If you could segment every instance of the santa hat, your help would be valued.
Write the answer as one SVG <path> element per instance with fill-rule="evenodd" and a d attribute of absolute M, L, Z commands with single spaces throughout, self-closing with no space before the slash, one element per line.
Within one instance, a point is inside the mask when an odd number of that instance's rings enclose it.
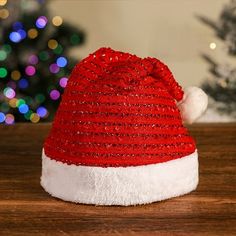
<path fill-rule="evenodd" d="M 132 54 L 115 51 L 109 48 L 102 48 L 93 53 L 76 65 L 71 75 L 64 93 L 50 132 L 44 144 L 42 155 L 42 169 L 41 184 L 45 190 L 53 196 L 64 200 L 79 203 L 102 205 L 134 205 L 154 202 L 185 194 L 195 189 L 198 183 L 198 156 L 195 142 L 183 125 L 183 121 L 192 122 L 202 114 L 207 105 L 207 97 L 201 89 L 195 87 L 188 89 L 184 92 L 166 65 L 154 58 L 148 58 L 142 59 Z"/>

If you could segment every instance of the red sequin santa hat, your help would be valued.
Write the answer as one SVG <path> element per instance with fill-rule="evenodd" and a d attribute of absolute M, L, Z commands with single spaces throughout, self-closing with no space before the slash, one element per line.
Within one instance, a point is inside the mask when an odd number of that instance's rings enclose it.
<path fill-rule="evenodd" d="M 157 59 L 153 58 L 142 59 L 134 55 L 113 50 L 109 48 L 102 48 L 93 53 L 76 65 L 71 75 L 64 93 L 50 132 L 44 144 L 42 156 L 42 169 L 41 184 L 45 190 L 53 196 L 68 201 L 79 203 L 102 205 L 128 205 L 143 204 L 162 200 L 185 194 L 195 189 L 198 183 L 198 155 L 194 140 L 183 125 L 183 121 L 192 122 L 202 114 L 207 105 L 207 97 L 201 89 L 194 87 L 189 88 L 184 92 L 173 76 L 167 66 Z"/>

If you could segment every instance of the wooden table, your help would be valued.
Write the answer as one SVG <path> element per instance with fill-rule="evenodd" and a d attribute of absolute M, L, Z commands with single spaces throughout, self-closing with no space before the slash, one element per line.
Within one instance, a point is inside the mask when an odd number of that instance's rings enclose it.
<path fill-rule="evenodd" d="M 200 157 L 200 182 L 196 191 L 188 195 L 157 203 L 133 207 L 106 207 L 87 205 L 78 205 L 61 201 L 51 197 L 42 189 L 39 183 L 41 168 L 41 150 L 43 141 L 49 130 L 50 124 L 19 124 L 12 126 L 0 126 L 0 222 L 0 235 L 112 235 L 215 235 L 236 235 L 236 128 L 236 124 L 193 125 L 190 130 L 197 140 Z"/>

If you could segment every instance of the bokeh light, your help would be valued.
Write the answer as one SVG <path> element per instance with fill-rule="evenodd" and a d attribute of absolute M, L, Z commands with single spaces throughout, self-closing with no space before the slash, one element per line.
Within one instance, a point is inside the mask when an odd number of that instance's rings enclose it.
<path fill-rule="evenodd" d="M 39 59 L 43 61 L 45 61 L 49 59 L 49 55 L 47 51 L 43 51 L 39 53 Z"/>
<path fill-rule="evenodd" d="M 59 43 L 58 46 L 52 51 L 56 54 L 61 54 L 63 52 L 63 48 Z"/>
<path fill-rule="evenodd" d="M 58 16 L 54 16 L 52 20 L 53 25 L 58 26 L 60 26 L 63 22 L 63 21 L 62 17 Z"/>
<path fill-rule="evenodd" d="M 2 48 L 8 53 L 12 52 L 10 51 L 12 50 L 10 45 L 8 44 L 4 44 Z"/>
<path fill-rule="evenodd" d="M 52 63 L 54 64 L 51 64 L 49 68 L 50 72 L 55 74 L 59 72 L 60 68 L 59 67 L 56 63 Z"/>
<path fill-rule="evenodd" d="M 25 72 L 28 76 L 32 76 L 35 75 L 36 71 L 36 70 L 34 66 L 28 66 L 25 68 Z"/>
<path fill-rule="evenodd" d="M 40 16 L 36 21 L 36 26 L 41 29 L 45 27 L 47 23 L 48 20 L 47 19 L 45 16 Z"/>
<path fill-rule="evenodd" d="M 27 37 L 25 36 L 27 35 L 25 30 L 21 29 L 20 29 L 16 31 L 18 32 L 16 33 L 19 33 L 21 38 L 21 40 Z"/>
<path fill-rule="evenodd" d="M 39 116 L 39 117 L 43 118 L 47 116 L 48 112 L 46 108 L 42 106 L 41 106 L 37 108 L 37 113 Z"/>
<path fill-rule="evenodd" d="M 17 70 L 15 70 L 11 72 L 11 78 L 14 80 L 19 80 L 21 76 L 21 73 Z"/>
<path fill-rule="evenodd" d="M 16 31 L 23 28 L 23 24 L 20 22 L 18 21 L 13 24 L 13 29 Z"/>
<path fill-rule="evenodd" d="M 53 89 L 50 93 L 50 96 L 52 100 L 56 100 L 59 99 L 60 95 L 60 92 L 59 91 L 54 89 L 54 91 Z"/>
<path fill-rule="evenodd" d="M 15 98 L 13 98 L 9 100 L 9 104 L 12 108 L 16 108 L 17 106 L 17 99 Z"/>
<path fill-rule="evenodd" d="M 24 116 L 26 120 L 30 120 L 30 117 L 32 113 L 33 115 L 33 111 L 29 110 L 28 112 L 24 114 Z"/>
<path fill-rule="evenodd" d="M 10 108 L 8 103 L 6 102 L 2 102 L 0 108 L 1 112 L 4 112 L 5 113 L 9 111 L 9 107 Z"/>
<path fill-rule="evenodd" d="M 0 50 L 0 61 L 4 61 L 7 57 L 7 54 L 5 50 Z"/>
<path fill-rule="evenodd" d="M 48 46 L 50 49 L 54 49 L 58 46 L 58 42 L 54 39 L 50 39 L 48 42 Z"/>
<path fill-rule="evenodd" d="M 21 104 L 18 108 L 20 113 L 24 114 L 28 112 L 29 110 L 29 108 L 27 104 Z"/>
<path fill-rule="evenodd" d="M 36 65 L 38 62 L 38 57 L 35 55 L 31 55 L 30 57 L 29 55 L 28 62 L 31 64 Z"/>
<path fill-rule="evenodd" d="M 68 78 L 66 77 L 62 77 L 59 82 L 59 83 L 62 88 L 65 88 L 67 84 L 68 80 Z"/>
<path fill-rule="evenodd" d="M 36 102 L 39 103 L 43 103 L 45 100 L 46 99 L 44 95 L 42 94 L 37 94 L 35 97 Z"/>
<path fill-rule="evenodd" d="M 26 104 L 30 105 L 34 103 L 32 102 L 34 102 L 32 97 L 28 96 L 27 96 L 25 97 L 24 98 L 24 99 L 26 103 Z"/>
<path fill-rule="evenodd" d="M 25 100 L 23 99 L 18 99 L 16 105 L 18 107 L 23 104 L 25 104 Z"/>
<path fill-rule="evenodd" d="M 0 9 L 0 17 L 1 19 L 5 19 L 8 18 L 9 14 L 9 11 L 6 9 Z"/>
<path fill-rule="evenodd" d="M 28 32 L 28 37 L 31 39 L 33 39 L 37 37 L 38 35 L 38 31 L 35 29 L 33 28 L 29 30 L 28 30 L 27 34 Z"/>
<path fill-rule="evenodd" d="M 214 50 L 215 48 L 216 50 L 216 43 L 213 42 L 209 44 L 210 49 Z"/>
<path fill-rule="evenodd" d="M 2 67 L 0 67 L 0 78 L 5 78 L 6 77 L 8 72 L 7 72 L 6 68 Z"/>
<path fill-rule="evenodd" d="M 6 114 L 5 121 L 5 123 L 9 125 L 13 124 L 15 119 L 13 115 L 11 114 Z"/>
<path fill-rule="evenodd" d="M 61 56 L 62 57 L 57 58 L 57 61 L 56 62 L 59 67 L 65 67 L 67 64 L 67 59 L 66 58 Z"/>
<path fill-rule="evenodd" d="M 5 120 L 5 114 L 2 112 L 0 112 L 0 123 L 3 123 Z"/>
<path fill-rule="evenodd" d="M 33 113 L 30 115 L 30 119 L 32 123 L 36 123 L 39 122 L 40 118 L 38 114 L 37 113 Z"/>
<path fill-rule="evenodd" d="M 9 38 L 12 42 L 17 43 L 21 41 L 21 37 L 20 33 L 16 32 L 11 32 L 9 36 Z"/>
<path fill-rule="evenodd" d="M 0 0 L 0 6 L 4 6 L 7 2 L 7 0 Z"/>
<path fill-rule="evenodd" d="M 10 99 L 15 97 L 15 95 L 16 95 L 14 90 L 12 88 L 8 87 L 6 87 L 3 92 L 4 92 L 4 95 L 8 98 Z"/>
<path fill-rule="evenodd" d="M 66 77 L 70 64 L 69 56 L 64 52 L 70 44 L 70 40 L 75 43 L 80 41 L 80 33 L 72 34 L 78 30 L 73 31 L 69 29 L 67 34 L 69 42 L 65 42 L 65 35 L 60 35 L 62 28 L 65 28 L 62 16 L 56 16 L 48 18 L 44 13 L 46 9 L 41 9 L 40 4 L 47 0 L 35 0 L 35 4 L 31 8 L 31 4 L 26 7 L 21 4 L 18 6 L 21 8 L 20 15 L 14 18 L 16 12 L 13 11 L 10 1 L 4 0 L 0 0 L 0 20 L 9 18 L 3 22 L 3 28 L 6 28 L 5 37 L 3 38 L 4 42 L 0 45 L 0 82 L 2 85 L 0 96 L 0 123 L 12 124 L 17 121 L 29 120 L 34 123 L 38 122 L 42 119 L 53 117 L 48 114 L 54 114 L 57 103 L 51 100 L 59 100 L 62 94 L 63 88 L 67 87 L 68 78 Z M 46 77 L 51 74 L 52 79 L 44 83 L 45 88 L 38 86 L 38 79 Z M 45 31 L 49 30 L 48 37 L 45 38 L 46 42 L 46 46 L 40 45 L 41 37 L 44 38 Z M 34 49 L 32 43 L 36 42 L 40 36 L 39 43 Z M 18 59 L 15 54 L 18 49 L 21 55 Z M 31 86 L 35 87 L 33 91 L 29 91 Z M 43 73 L 41 78 L 35 78 Z M 32 18 L 33 22 L 25 18 Z"/>
<path fill-rule="evenodd" d="M 19 80 L 18 84 L 19 88 L 24 89 L 26 89 L 29 85 L 29 83 L 27 79 L 23 78 Z"/>
<path fill-rule="evenodd" d="M 9 81 L 8 83 L 7 81 L 7 86 L 10 87 L 15 90 L 16 89 L 16 85 L 15 81 Z"/>
<path fill-rule="evenodd" d="M 75 45 L 76 43 L 77 45 L 80 41 L 80 38 L 77 34 L 73 34 L 70 38 L 70 42 Z"/>

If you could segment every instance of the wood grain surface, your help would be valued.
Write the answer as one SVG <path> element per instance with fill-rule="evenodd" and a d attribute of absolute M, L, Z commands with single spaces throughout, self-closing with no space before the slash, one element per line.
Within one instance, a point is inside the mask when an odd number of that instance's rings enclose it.
<path fill-rule="evenodd" d="M 200 159 L 200 182 L 196 191 L 184 196 L 156 203 L 141 206 L 129 207 L 108 207 L 74 204 L 61 201 L 51 197 L 42 189 L 39 183 L 41 168 L 41 152 L 43 141 L 50 128 L 50 124 L 38 124 L 34 125 L 24 124 L 19 124 L 12 126 L 0 126 L 0 235 L 107 235 L 111 236 L 116 235 L 217 235 L 236 235 L 236 124 L 199 124 L 190 127 L 191 133 L 197 141 Z"/>

